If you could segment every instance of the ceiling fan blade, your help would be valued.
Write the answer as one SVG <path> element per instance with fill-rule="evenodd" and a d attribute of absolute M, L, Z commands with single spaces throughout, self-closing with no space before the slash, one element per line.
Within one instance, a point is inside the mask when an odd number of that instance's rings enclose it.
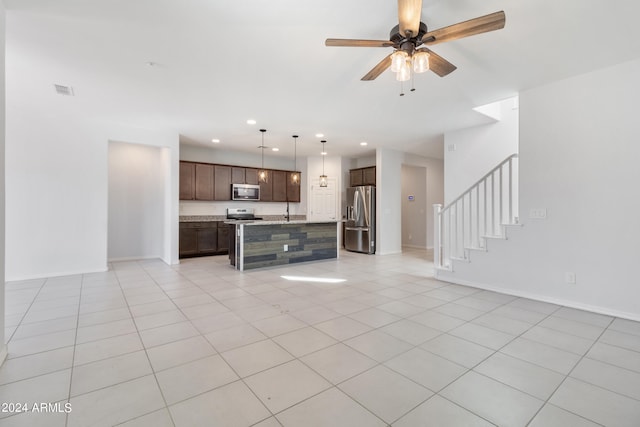
<path fill-rule="evenodd" d="M 422 41 L 425 44 L 432 45 L 492 31 L 504 28 L 506 20 L 504 10 L 487 15 L 428 32 L 423 36 Z"/>
<path fill-rule="evenodd" d="M 391 66 L 391 54 L 389 54 L 364 76 L 361 80 L 364 81 L 370 81 L 375 79 L 387 69 Z"/>
<path fill-rule="evenodd" d="M 422 4 L 422 0 L 398 0 L 398 15 L 400 31 L 400 34 L 406 36 L 408 31 L 411 33 L 408 37 L 416 37 L 419 32 Z"/>
<path fill-rule="evenodd" d="M 325 42 L 325 46 L 352 47 L 389 47 L 393 46 L 393 42 L 389 41 L 379 40 L 370 40 L 348 39 L 340 39 L 328 38 Z"/>
<path fill-rule="evenodd" d="M 429 52 L 429 69 L 439 76 L 443 77 L 449 74 L 457 69 L 457 67 L 439 55 L 427 48 L 423 47 L 418 50 L 423 50 Z"/>

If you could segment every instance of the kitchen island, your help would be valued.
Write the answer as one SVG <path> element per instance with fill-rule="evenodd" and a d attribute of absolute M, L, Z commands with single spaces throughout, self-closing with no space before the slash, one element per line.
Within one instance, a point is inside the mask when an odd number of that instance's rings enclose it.
<path fill-rule="evenodd" d="M 319 221 L 294 220 L 290 221 L 226 221 L 232 226 L 231 235 L 230 262 L 236 269 L 241 271 L 265 267 L 336 258 L 338 257 L 338 221 Z"/>

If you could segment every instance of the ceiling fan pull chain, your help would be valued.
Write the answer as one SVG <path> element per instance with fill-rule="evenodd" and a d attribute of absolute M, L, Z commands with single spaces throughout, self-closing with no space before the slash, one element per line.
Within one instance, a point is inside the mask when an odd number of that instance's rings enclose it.
<path fill-rule="evenodd" d="M 411 76 L 411 87 L 410 91 L 413 92 L 415 91 L 414 83 L 415 81 L 414 79 L 415 73 L 412 73 Z"/>
<path fill-rule="evenodd" d="M 402 81 L 400 82 L 401 90 L 399 96 L 403 96 L 405 95 L 403 89 L 403 83 Z"/>

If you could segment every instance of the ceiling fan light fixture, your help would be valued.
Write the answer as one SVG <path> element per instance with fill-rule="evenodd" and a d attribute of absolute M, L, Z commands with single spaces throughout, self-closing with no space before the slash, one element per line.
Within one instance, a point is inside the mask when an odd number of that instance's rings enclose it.
<path fill-rule="evenodd" d="M 400 70 L 404 65 L 407 59 L 408 59 L 408 55 L 407 52 L 400 50 L 396 50 L 391 56 L 391 71 L 396 73 L 400 71 Z"/>
<path fill-rule="evenodd" d="M 406 59 L 408 60 L 405 60 L 403 65 L 398 71 L 396 74 L 396 80 L 399 81 L 403 82 L 404 81 L 408 81 L 411 77 L 411 71 L 410 60 Z"/>
<path fill-rule="evenodd" d="M 413 70 L 416 73 L 423 73 L 429 70 L 429 53 L 423 50 L 422 51 L 418 51 L 414 54 L 412 58 Z"/>

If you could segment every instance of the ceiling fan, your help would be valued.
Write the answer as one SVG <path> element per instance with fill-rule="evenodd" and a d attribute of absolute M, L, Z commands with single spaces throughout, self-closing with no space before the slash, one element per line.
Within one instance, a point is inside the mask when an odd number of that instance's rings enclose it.
<path fill-rule="evenodd" d="M 441 77 L 448 75 L 456 69 L 454 65 L 425 46 L 433 45 L 504 28 L 505 24 L 505 15 L 504 11 L 497 12 L 435 30 L 429 31 L 424 23 L 420 21 L 422 6 L 422 0 L 398 0 L 398 12 L 399 24 L 391 29 L 389 40 L 376 40 L 342 39 L 328 38 L 325 42 L 325 46 L 364 47 L 393 47 L 395 51 L 388 55 L 364 76 L 361 80 L 366 81 L 374 80 L 389 67 L 396 73 L 396 79 L 400 81 L 409 80 L 412 68 L 415 73 L 425 72 L 429 69 Z"/>

